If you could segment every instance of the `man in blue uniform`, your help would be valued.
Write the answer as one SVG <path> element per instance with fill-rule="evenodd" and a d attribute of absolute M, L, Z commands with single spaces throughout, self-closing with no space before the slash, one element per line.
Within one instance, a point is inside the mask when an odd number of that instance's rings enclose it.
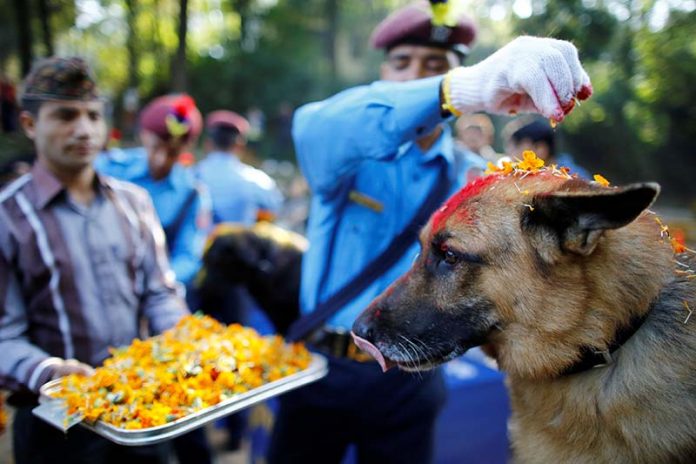
<path fill-rule="evenodd" d="M 165 233 L 172 266 L 177 280 L 187 286 L 200 267 L 203 246 L 210 224 L 210 200 L 206 190 L 194 177 L 190 170 L 177 163 L 178 156 L 193 146 L 202 129 L 202 117 L 193 100 L 188 95 L 168 95 L 157 98 L 144 108 L 140 116 L 140 137 L 143 147 L 124 150 L 116 148 L 100 155 L 94 165 L 99 172 L 132 182 L 144 188 L 150 193 Z"/>
<path fill-rule="evenodd" d="M 355 445 L 359 462 L 423 463 L 432 461 L 434 424 L 446 396 L 441 374 L 437 371 L 418 376 L 394 370 L 385 373 L 354 346 L 348 332 L 359 313 L 409 267 L 417 253 L 416 232 L 439 203 L 465 183 L 469 171 L 481 162 L 457 153 L 447 121 L 450 115 L 481 111 L 501 113 L 534 111 L 559 121 L 568 113 L 576 95 L 587 97 L 591 91 L 589 79 L 578 61 L 577 50 L 568 42 L 528 37 L 517 39 L 482 62 L 466 68 L 459 65 L 475 34 L 473 23 L 460 16 L 454 18 L 439 6 L 435 15 L 423 1 L 394 12 L 375 29 L 371 45 L 386 51 L 381 69 L 381 81 L 347 90 L 325 100 L 300 107 L 294 118 L 293 135 L 299 162 L 313 194 L 308 229 L 310 247 L 304 258 L 301 291 L 302 318 L 290 328 L 289 338 L 304 338 L 315 349 L 327 355 L 331 367 L 328 376 L 318 382 L 283 396 L 269 451 L 269 462 L 340 462 L 349 444 Z M 421 348 L 405 341 L 416 356 Z"/>
<path fill-rule="evenodd" d="M 207 115 L 205 123 L 207 139 L 206 143 L 207 157 L 196 166 L 197 177 L 208 187 L 212 199 L 214 223 L 233 222 L 251 226 L 260 219 L 274 219 L 282 205 L 283 197 L 274 180 L 264 172 L 241 161 L 240 157 L 246 145 L 246 138 L 250 125 L 244 117 L 232 111 L 218 110 Z"/>

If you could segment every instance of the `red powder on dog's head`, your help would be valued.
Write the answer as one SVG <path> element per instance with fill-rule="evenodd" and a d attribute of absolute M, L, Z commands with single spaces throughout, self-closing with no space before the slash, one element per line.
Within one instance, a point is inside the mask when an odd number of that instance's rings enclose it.
<path fill-rule="evenodd" d="M 438 233 L 448 218 L 450 218 L 463 202 L 472 198 L 480 194 L 487 187 L 500 178 L 498 175 L 489 175 L 479 178 L 468 184 L 451 197 L 437 210 L 433 214 L 431 219 L 433 224 L 432 229 L 433 234 Z M 460 212 L 463 218 L 470 217 L 470 213 L 464 212 Z"/>

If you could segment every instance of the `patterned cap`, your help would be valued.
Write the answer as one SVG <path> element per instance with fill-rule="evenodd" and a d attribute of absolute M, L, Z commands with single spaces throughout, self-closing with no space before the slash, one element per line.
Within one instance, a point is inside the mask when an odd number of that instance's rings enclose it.
<path fill-rule="evenodd" d="M 399 44 L 414 44 L 432 46 L 450 49 L 463 54 L 467 53 L 476 36 L 476 29 L 472 20 L 456 10 L 458 6 L 454 0 L 444 1 L 418 1 L 396 10 L 375 27 L 369 42 L 374 48 L 388 50 Z"/>
<path fill-rule="evenodd" d="M 24 80 L 22 100 L 71 100 L 90 101 L 100 99 L 93 75 L 87 63 L 81 57 L 52 57 L 36 62 Z"/>
<path fill-rule="evenodd" d="M 140 115 L 140 127 L 147 130 L 164 140 L 181 137 L 186 140 L 194 140 L 199 136 L 202 129 L 202 117 L 192 97 L 186 94 L 164 95 L 155 99 L 144 108 Z"/>
<path fill-rule="evenodd" d="M 246 136 L 249 130 L 250 126 L 249 122 L 242 116 L 234 112 L 226 110 L 217 110 L 208 114 L 205 121 L 206 127 L 210 128 L 214 126 L 227 126 L 236 129 L 242 136 Z"/>

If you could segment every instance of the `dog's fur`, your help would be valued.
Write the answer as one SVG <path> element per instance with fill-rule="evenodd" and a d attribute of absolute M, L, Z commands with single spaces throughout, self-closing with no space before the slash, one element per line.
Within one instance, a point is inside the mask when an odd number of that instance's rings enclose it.
<path fill-rule="evenodd" d="M 300 235 L 266 222 L 261 222 L 251 226 L 245 226 L 234 224 L 221 224 L 212 234 L 203 257 L 203 267 L 198 276 L 195 287 L 198 294 L 199 309 L 205 312 L 214 314 L 225 300 L 225 293 L 230 285 L 239 285 L 246 288 L 272 322 L 279 333 L 285 333 L 290 324 L 299 317 L 299 293 L 302 255 L 308 245 L 306 239 Z"/>
<path fill-rule="evenodd" d="M 431 218 L 421 234 L 421 254 L 411 269 L 373 302 L 358 319 L 353 328 L 357 343 L 381 359 L 384 369 L 393 364 L 408 370 L 427 369 L 460 355 L 472 346 L 482 345 L 506 373 L 512 407 L 510 434 L 516 460 L 525 463 L 696 463 L 696 315 L 687 319 L 696 304 L 695 260 L 687 252 L 677 256 L 654 214 L 646 210 L 660 191 L 656 184 L 635 184 L 615 189 L 546 172 L 526 175 L 491 175 L 475 181 L 450 199 Z M 645 314 L 645 320 L 613 356 L 613 363 L 572 374 L 566 373 L 586 349 L 604 350 L 620 330 Z"/>

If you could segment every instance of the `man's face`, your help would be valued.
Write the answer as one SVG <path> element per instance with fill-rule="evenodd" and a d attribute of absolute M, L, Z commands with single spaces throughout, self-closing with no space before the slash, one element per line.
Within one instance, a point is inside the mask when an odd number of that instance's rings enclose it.
<path fill-rule="evenodd" d="M 381 80 L 401 82 L 440 75 L 445 73 L 460 63 L 454 52 L 437 47 L 403 44 L 394 47 L 390 50 L 381 66 Z"/>
<path fill-rule="evenodd" d="M 92 165 L 94 159 L 105 143 L 107 129 L 103 115 L 104 111 L 104 103 L 100 101 L 67 101 L 53 100 L 42 103 L 36 116 L 24 110 L 20 116 L 21 124 L 27 136 L 34 141 L 38 156 L 54 171 L 67 173 L 78 172 Z"/>
<path fill-rule="evenodd" d="M 153 179 L 158 180 L 164 178 L 169 175 L 180 154 L 188 147 L 188 143 L 181 138 L 171 138 L 168 140 L 164 140 L 151 131 L 143 130 L 140 134 L 141 141 L 148 155 L 149 174 Z"/>

